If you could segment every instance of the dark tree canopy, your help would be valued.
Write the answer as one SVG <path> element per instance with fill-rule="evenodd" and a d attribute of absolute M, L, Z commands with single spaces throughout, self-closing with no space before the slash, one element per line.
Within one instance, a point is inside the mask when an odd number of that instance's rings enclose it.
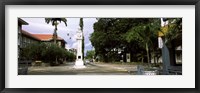
<path fill-rule="evenodd" d="M 126 34 L 127 31 L 132 28 L 135 24 L 135 19 L 125 18 L 100 18 L 94 25 L 94 34 L 93 32 L 90 38 L 91 41 L 93 46 L 95 47 L 96 54 L 100 55 L 105 57 L 109 55 L 107 54 L 113 55 L 117 54 L 113 52 L 112 51 L 123 48 L 128 46 L 126 38 L 124 38 Z M 104 57 L 103 59 L 105 59 Z"/>
<path fill-rule="evenodd" d="M 94 31 L 95 32 L 91 34 L 90 39 L 95 49 L 95 53 L 102 58 L 103 61 L 111 61 L 107 59 L 112 59 L 113 56 L 114 62 L 116 58 L 119 53 L 117 52 L 122 51 L 127 53 L 131 53 L 132 59 L 132 61 L 141 61 L 139 60 L 138 60 L 137 56 L 142 54 L 146 59 L 149 63 L 151 54 L 155 55 L 155 51 L 159 50 L 158 49 L 158 39 L 157 41 L 158 36 L 158 32 L 161 31 L 161 22 L 160 18 L 97 18 L 98 22 L 97 22 L 93 25 Z M 177 30 L 169 31 L 170 32 L 165 35 L 170 37 L 171 38 L 177 38 L 181 36 L 179 33 L 180 33 L 180 24 L 169 27 L 169 30 L 175 29 Z M 178 18 L 176 22 L 175 20 L 174 23 L 177 23 L 181 21 Z M 166 19 L 169 20 L 174 20 L 174 18 L 170 18 L 172 19 Z M 173 37 L 170 33 L 172 33 L 173 31 Z M 174 34 L 174 33 L 178 33 L 176 34 Z"/>

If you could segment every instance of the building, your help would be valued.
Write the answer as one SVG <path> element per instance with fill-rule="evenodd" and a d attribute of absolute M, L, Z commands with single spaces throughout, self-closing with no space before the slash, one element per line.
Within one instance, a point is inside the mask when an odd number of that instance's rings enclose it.
<path fill-rule="evenodd" d="M 20 42 L 20 48 L 23 48 L 27 46 L 27 45 L 31 43 L 35 43 L 40 41 L 41 40 L 30 33 L 24 30 L 21 30 L 21 35 L 20 39 L 21 37 Z"/>
<path fill-rule="evenodd" d="M 18 47 L 19 49 L 25 47 L 29 44 L 35 42 L 44 42 L 53 43 L 53 34 L 34 34 L 27 32 L 29 31 L 22 30 L 22 25 L 28 25 L 28 23 L 20 18 L 18 20 Z M 60 47 L 65 48 L 66 41 L 62 38 L 58 36 L 57 39 L 57 43 Z"/>
<path fill-rule="evenodd" d="M 32 43 L 41 42 L 50 43 L 54 43 L 53 40 L 53 34 L 34 34 L 27 32 L 29 31 L 22 30 L 22 25 L 27 25 L 29 24 L 25 21 L 19 18 L 18 19 L 18 57 L 19 59 L 19 55 L 20 51 L 28 45 Z M 57 38 L 57 42 L 58 46 L 63 47 L 61 48 L 65 48 L 66 41 L 62 38 L 58 36 Z"/>
<path fill-rule="evenodd" d="M 32 36 L 38 38 L 39 41 L 41 42 L 54 43 L 53 39 L 53 35 L 51 34 L 32 34 Z M 66 43 L 64 39 L 58 36 L 57 38 L 57 42 L 58 46 L 63 47 L 61 48 L 65 48 L 65 45 Z"/>
<path fill-rule="evenodd" d="M 32 34 L 24 30 L 21 30 L 21 38 L 20 43 L 21 47 L 19 48 L 23 48 L 27 46 L 28 44 L 36 42 L 41 42 L 50 43 L 54 43 L 53 40 L 53 35 L 51 34 Z M 66 44 L 65 40 L 58 36 L 57 38 L 57 42 L 58 46 L 63 47 L 61 48 L 65 48 L 65 44 Z"/>
<path fill-rule="evenodd" d="M 19 54 L 20 50 L 22 47 L 22 25 L 27 25 L 29 24 L 25 21 L 19 18 L 18 19 L 18 57 L 19 59 Z"/>
<path fill-rule="evenodd" d="M 182 64 L 182 34 L 178 34 L 180 35 L 171 42 L 175 42 L 172 44 L 171 43 L 171 48 L 168 48 L 168 50 L 170 54 L 169 59 L 170 57 L 170 66 L 174 66 L 177 65 Z M 171 23 L 167 20 L 162 19 L 161 22 L 161 28 L 162 32 L 158 32 L 158 45 L 159 43 L 158 47 L 161 49 L 163 48 L 164 44 L 164 40 L 162 40 L 165 36 L 165 35 L 169 30 L 170 23 L 171 24 L 177 19 L 173 19 L 175 20 L 171 22 Z M 162 63 L 162 56 L 158 58 L 158 63 Z M 182 33 L 181 29 L 180 32 Z M 153 61 L 154 60 L 150 61 L 153 62 Z"/>
<path fill-rule="evenodd" d="M 162 61 L 163 66 L 163 70 L 162 74 L 178 74 L 182 75 L 182 18 L 171 19 L 170 21 L 166 18 L 162 18 L 161 20 L 161 29 L 162 33 L 158 34 L 158 38 L 160 39 L 158 45 L 159 43 L 159 48 L 161 48 L 162 55 L 161 56 L 162 60 L 160 59 L 159 59 L 161 63 Z M 162 24 L 163 22 L 164 24 L 163 26 Z M 167 32 L 172 31 L 169 33 Z M 168 37 L 165 36 L 169 35 L 168 36 Z M 171 31 L 170 29 L 171 27 Z"/>

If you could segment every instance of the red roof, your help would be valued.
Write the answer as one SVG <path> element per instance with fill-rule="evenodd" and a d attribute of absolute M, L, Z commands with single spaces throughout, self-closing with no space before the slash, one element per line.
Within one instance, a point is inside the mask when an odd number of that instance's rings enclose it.
<path fill-rule="evenodd" d="M 46 41 L 51 40 L 53 39 L 53 35 L 51 34 L 31 34 L 34 36 L 38 38 L 42 41 Z M 58 36 L 57 39 L 58 40 L 64 40 L 62 38 Z"/>
<path fill-rule="evenodd" d="M 22 32 L 22 34 L 32 38 L 37 40 L 41 40 L 40 39 L 34 36 L 30 33 L 24 30 L 20 31 Z"/>
<path fill-rule="evenodd" d="M 53 40 L 53 35 L 51 34 L 32 34 L 24 30 L 22 30 L 22 34 L 23 34 L 32 38 L 37 39 L 35 40 L 46 41 Z M 57 39 L 58 40 L 63 40 L 64 41 L 64 39 L 62 39 L 62 38 L 58 36 Z"/>

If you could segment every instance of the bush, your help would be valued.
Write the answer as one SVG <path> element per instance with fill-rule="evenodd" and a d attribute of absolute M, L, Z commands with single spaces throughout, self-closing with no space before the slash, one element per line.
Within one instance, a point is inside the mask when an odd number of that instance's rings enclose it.
<path fill-rule="evenodd" d="M 67 59 L 71 61 L 72 60 L 74 60 L 75 56 L 75 55 L 60 47 L 54 44 L 44 43 L 33 43 L 29 45 L 25 48 L 20 51 L 20 57 L 24 59 L 38 60 L 42 60 L 43 62 L 47 62 L 51 64 L 51 65 L 55 65 L 62 64 L 65 59 Z"/>
<path fill-rule="evenodd" d="M 45 51 L 45 46 L 47 46 L 43 43 L 32 43 L 30 44 L 24 48 L 20 51 L 20 57 L 25 60 L 34 60 L 41 59 L 42 56 L 41 53 L 44 49 Z"/>

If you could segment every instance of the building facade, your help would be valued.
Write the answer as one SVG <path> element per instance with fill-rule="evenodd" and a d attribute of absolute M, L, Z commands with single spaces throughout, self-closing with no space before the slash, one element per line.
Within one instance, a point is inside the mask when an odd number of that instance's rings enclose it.
<path fill-rule="evenodd" d="M 23 42 L 22 37 L 22 25 L 27 25 L 29 24 L 25 21 L 19 18 L 18 19 L 18 59 L 19 57 L 19 53 L 23 45 L 22 44 L 22 40 Z"/>
<path fill-rule="evenodd" d="M 33 34 L 31 35 L 37 38 L 39 38 L 37 39 L 41 42 L 49 43 L 50 44 L 54 43 L 53 39 L 53 35 L 51 34 Z M 57 45 L 63 48 L 65 48 L 66 41 L 60 37 L 58 35 L 56 42 L 57 40 Z"/>
<path fill-rule="evenodd" d="M 32 43 L 40 42 L 44 42 L 50 44 L 54 43 L 53 40 L 53 35 L 51 34 L 34 34 L 27 32 L 29 31 L 22 30 L 22 25 L 27 25 L 29 24 L 25 21 L 19 18 L 18 21 L 18 59 L 20 55 L 20 51 L 28 45 Z M 57 39 L 57 45 L 63 48 L 65 48 L 66 41 L 62 38 L 58 36 Z"/>

